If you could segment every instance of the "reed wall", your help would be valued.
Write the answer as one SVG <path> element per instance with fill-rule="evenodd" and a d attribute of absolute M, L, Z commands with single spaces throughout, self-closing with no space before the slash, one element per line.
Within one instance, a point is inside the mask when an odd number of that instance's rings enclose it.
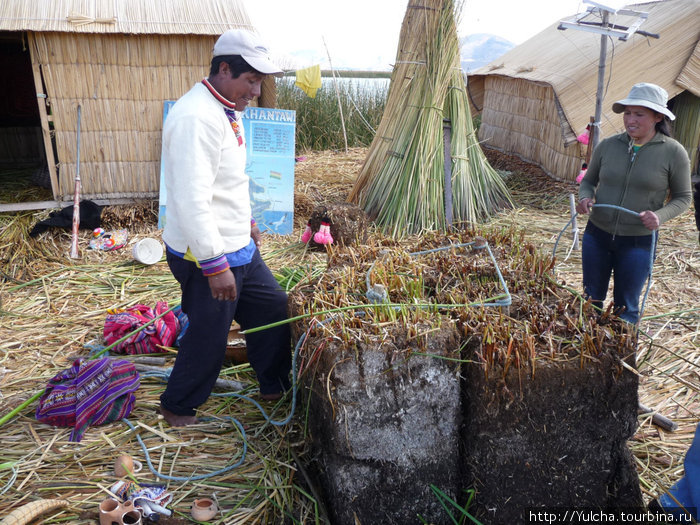
<path fill-rule="evenodd" d="M 674 137 L 685 147 L 690 159 L 692 173 L 696 174 L 700 173 L 700 97 L 694 95 L 690 92 L 686 91 L 674 99 L 673 109 L 676 119 L 673 123 Z"/>
<path fill-rule="evenodd" d="M 152 197 L 159 193 L 160 148 L 164 101 L 177 99 L 206 74 L 215 36 L 131 35 L 60 33 L 31 33 L 32 62 L 40 68 L 47 96 L 48 110 L 52 118 L 58 166 L 58 199 L 68 200 L 72 197 L 77 166 L 77 106 L 81 105 L 80 140 L 80 170 L 82 193 L 85 198 L 100 199 L 115 197 Z"/>
<path fill-rule="evenodd" d="M 83 197 L 93 199 L 157 197 L 159 189 L 161 137 L 164 101 L 177 99 L 208 74 L 212 47 L 219 35 L 141 35 L 51 32 L 47 33 L 31 33 L 30 41 L 33 64 L 40 69 L 47 97 L 47 105 L 56 146 L 58 177 L 57 195 L 59 200 L 72 199 L 77 168 L 77 106 L 81 105 L 80 142 L 80 172 Z M 274 104 L 274 77 L 265 81 L 264 96 Z M 267 101 L 261 99 L 261 105 L 269 105 Z"/>
<path fill-rule="evenodd" d="M 479 139 L 485 146 L 497 149 L 506 153 L 516 155 L 540 166 L 551 175 L 562 180 L 574 180 L 581 167 L 585 152 L 576 140 L 570 141 L 572 133 L 566 122 L 561 120 L 555 93 L 551 86 L 521 79 L 492 75 L 485 78 L 484 87 L 481 125 L 479 131 Z"/>

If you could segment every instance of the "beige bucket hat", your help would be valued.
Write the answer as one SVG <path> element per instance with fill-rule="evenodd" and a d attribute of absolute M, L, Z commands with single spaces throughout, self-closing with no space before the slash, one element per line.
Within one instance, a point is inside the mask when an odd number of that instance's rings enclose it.
<path fill-rule="evenodd" d="M 626 106 L 641 106 L 646 107 L 664 115 L 668 116 L 670 120 L 675 120 L 675 115 L 667 108 L 668 94 L 664 89 L 657 85 L 649 83 L 637 83 L 631 89 L 627 98 L 615 102 L 612 106 L 612 110 L 616 113 L 620 113 L 624 112 Z"/>

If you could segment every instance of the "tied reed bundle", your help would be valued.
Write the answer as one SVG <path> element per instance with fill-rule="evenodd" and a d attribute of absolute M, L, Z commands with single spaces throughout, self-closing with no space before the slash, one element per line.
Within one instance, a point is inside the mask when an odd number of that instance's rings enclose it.
<path fill-rule="evenodd" d="M 474 222 L 487 216 L 498 207 L 510 203 L 507 189 L 497 172 L 490 167 L 479 147 L 471 121 L 464 78 L 461 73 L 455 15 L 456 10 L 454 0 L 425 0 L 421 3 L 411 3 L 403 22 L 396 65 L 393 72 L 385 112 L 358 179 L 349 196 L 349 200 L 360 205 L 386 233 L 396 236 L 433 229 L 443 229 L 447 226 L 445 196 L 445 164 L 451 162 L 452 214 L 455 222 Z M 449 121 L 452 131 L 450 159 L 444 157 L 444 121 Z"/>

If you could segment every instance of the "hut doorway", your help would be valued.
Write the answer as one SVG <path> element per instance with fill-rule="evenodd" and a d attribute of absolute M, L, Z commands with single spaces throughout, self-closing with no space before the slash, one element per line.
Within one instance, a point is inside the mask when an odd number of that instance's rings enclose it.
<path fill-rule="evenodd" d="M 47 161 L 37 94 L 27 34 L 23 32 L 1 31 L 0 36 L 0 61 L 3 65 L 6 82 L 0 83 L 0 204 L 12 204 L 52 200 L 53 196 Z"/>

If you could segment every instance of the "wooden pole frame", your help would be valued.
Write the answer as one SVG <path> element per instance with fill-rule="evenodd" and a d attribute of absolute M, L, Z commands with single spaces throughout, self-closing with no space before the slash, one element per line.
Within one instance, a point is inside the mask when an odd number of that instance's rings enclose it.
<path fill-rule="evenodd" d="M 47 107 L 50 103 L 49 97 L 44 85 L 40 62 L 38 56 L 36 37 L 35 32 L 27 32 L 28 44 L 30 54 L 33 77 L 36 93 L 41 125 L 46 160 L 48 167 L 51 182 L 53 198 L 58 201 L 58 179 L 56 157 L 53 142 L 53 133 L 50 127 L 51 118 L 48 113 Z"/>

